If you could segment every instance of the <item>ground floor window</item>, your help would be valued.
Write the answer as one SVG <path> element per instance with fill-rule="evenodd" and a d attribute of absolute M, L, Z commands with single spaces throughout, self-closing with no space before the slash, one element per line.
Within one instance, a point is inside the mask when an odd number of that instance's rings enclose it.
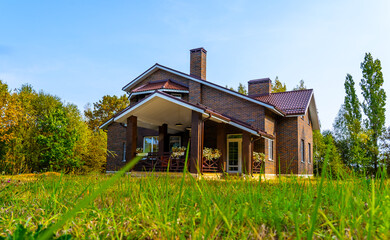
<path fill-rule="evenodd" d="M 158 136 L 145 136 L 143 140 L 143 148 L 145 153 L 154 152 L 158 152 Z"/>
<path fill-rule="evenodd" d="M 303 138 L 301 141 L 301 162 L 304 163 L 305 161 L 305 146 Z"/>
<path fill-rule="evenodd" d="M 273 144 L 274 146 L 274 141 L 270 139 L 268 139 L 268 148 L 269 160 L 272 161 L 273 159 L 274 152 L 274 148 Z"/>
<path fill-rule="evenodd" d="M 181 137 L 179 136 L 170 136 L 169 143 L 169 150 L 172 150 L 173 147 L 181 147 Z"/>
<path fill-rule="evenodd" d="M 308 163 L 311 163 L 311 159 L 312 158 L 311 154 L 312 156 L 311 151 L 311 145 L 312 144 L 308 143 L 308 156 L 309 154 L 308 159 Z"/>

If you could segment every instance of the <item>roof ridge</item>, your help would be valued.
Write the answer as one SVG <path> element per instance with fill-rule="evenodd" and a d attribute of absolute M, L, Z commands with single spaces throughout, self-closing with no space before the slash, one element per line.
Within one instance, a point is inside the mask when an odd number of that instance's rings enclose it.
<path fill-rule="evenodd" d="M 269 94 L 277 94 L 290 93 L 294 92 L 307 91 L 313 91 L 313 89 L 303 89 L 301 90 L 293 90 L 281 92 L 271 93 Z"/>

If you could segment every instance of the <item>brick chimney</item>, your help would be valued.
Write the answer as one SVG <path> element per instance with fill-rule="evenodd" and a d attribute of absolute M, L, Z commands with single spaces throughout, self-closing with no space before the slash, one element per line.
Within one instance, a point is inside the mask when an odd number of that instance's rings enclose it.
<path fill-rule="evenodd" d="M 272 89 L 272 83 L 270 79 L 268 78 L 264 78 L 260 79 L 257 79 L 248 81 L 248 95 L 263 95 L 270 94 Z"/>
<path fill-rule="evenodd" d="M 206 58 L 207 52 L 202 46 L 201 48 L 191 49 L 190 52 L 190 75 L 197 77 L 203 80 L 206 80 Z"/>

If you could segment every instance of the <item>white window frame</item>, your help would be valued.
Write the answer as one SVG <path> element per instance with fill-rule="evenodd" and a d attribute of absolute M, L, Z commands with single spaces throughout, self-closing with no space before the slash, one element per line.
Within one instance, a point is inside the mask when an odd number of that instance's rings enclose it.
<path fill-rule="evenodd" d="M 126 142 L 123 142 L 123 157 L 122 162 L 126 162 Z"/>
<path fill-rule="evenodd" d="M 228 134 L 227 137 L 227 157 L 226 172 L 231 173 L 241 173 L 242 169 L 242 135 L 240 134 Z M 236 166 L 239 168 L 235 171 L 229 170 L 230 167 L 229 162 L 229 143 L 232 142 L 237 142 L 238 144 L 238 165 L 234 165 L 232 166 Z M 241 138 L 229 138 L 229 136 L 233 136 L 238 137 L 238 135 L 241 135 Z"/>
<path fill-rule="evenodd" d="M 304 163 L 305 163 L 305 143 L 304 139 L 301 139 L 301 147 L 300 151 L 301 157 L 301 162 Z"/>
<path fill-rule="evenodd" d="M 146 152 L 145 143 L 145 139 L 148 138 L 153 138 L 151 139 L 157 138 L 157 152 L 158 150 L 158 136 L 144 136 L 143 139 L 143 149 L 146 154 L 145 150 Z M 155 142 L 152 142 L 152 146 L 154 143 Z M 153 150 L 153 147 L 150 149 Z"/>
<path fill-rule="evenodd" d="M 268 159 L 269 161 L 273 161 L 274 159 L 273 160 L 274 150 L 274 140 L 270 139 L 268 139 Z"/>

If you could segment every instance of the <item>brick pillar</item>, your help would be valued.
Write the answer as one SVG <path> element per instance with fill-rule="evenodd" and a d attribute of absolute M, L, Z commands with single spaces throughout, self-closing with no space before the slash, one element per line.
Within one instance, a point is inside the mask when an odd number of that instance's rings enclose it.
<path fill-rule="evenodd" d="M 190 172 L 193 173 L 197 173 L 198 169 L 201 171 L 201 166 L 202 148 L 201 150 L 202 142 L 202 136 L 203 132 L 202 123 L 202 117 L 201 113 L 196 112 L 192 111 L 191 136 L 190 149 Z"/>
<path fill-rule="evenodd" d="M 137 137 L 137 117 L 135 116 L 131 116 L 127 118 L 126 138 L 126 159 L 127 161 L 131 161 L 136 155 Z"/>
<path fill-rule="evenodd" d="M 217 150 L 218 148 L 221 152 L 222 153 L 220 159 L 220 165 L 222 168 L 222 170 L 226 171 L 226 155 L 227 157 L 226 150 L 227 143 L 226 136 L 226 127 L 224 123 L 219 123 L 217 126 Z"/>
<path fill-rule="evenodd" d="M 167 140 L 167 133 L 168 127 L 167 129 L 167 124 L 163 124 L 162 126 L 159 126 L 159 141 L 158 146 L 159 144 L 159 148 L 158 152 L 161 157 L 166 150 Z"/>
<path fill-rule="evenodd" d="M 242 153 L 243 167 L 242 172 L 246 174 L 252 174 L 252 151 L 251 134 L 247 132 L 243 132 L 242 137 Z"/>

